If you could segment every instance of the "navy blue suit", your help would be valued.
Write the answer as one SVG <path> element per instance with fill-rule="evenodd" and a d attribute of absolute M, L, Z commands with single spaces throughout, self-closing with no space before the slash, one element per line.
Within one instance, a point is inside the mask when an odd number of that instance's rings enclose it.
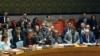
<path fill-rule="evenodd" d="M 0 16 L 0 23 L 5 23 L 4 20 L 4 16 Z M 9 17 L 6 17 L 5 20 L 6 22 L 6 19 Z"/>
<path fill-rule="evenodd" d="M 88 41 L 85 34 L 81 34 L 80 39 L 80 44 L 84 43 L 88 43 Z M 95 36 L 91 34 L 89 34 L 89 43 L 95 43 L 96 41 Z"/>

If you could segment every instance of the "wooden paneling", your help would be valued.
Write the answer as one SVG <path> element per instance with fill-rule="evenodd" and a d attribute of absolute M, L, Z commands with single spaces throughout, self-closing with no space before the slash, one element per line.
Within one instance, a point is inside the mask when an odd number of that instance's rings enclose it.
<path fill-rule="evenodd" d="M 29 52 L 18 55 L 16 56 L 99 56 L 100 54 L 100 47 L 75 47 L 77 48 L 73 47 L 69 47 L 65 48 L 60 48 L 50 49 L 46 49 L 34 51 Z"/>

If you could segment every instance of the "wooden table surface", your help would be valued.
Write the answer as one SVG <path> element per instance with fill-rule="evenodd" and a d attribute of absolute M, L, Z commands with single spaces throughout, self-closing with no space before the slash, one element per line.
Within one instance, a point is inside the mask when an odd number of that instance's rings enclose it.
<path fill-rule="evenodd" d="M 100 56 L 100 47 L 67 47 L 65 48 L 55 48 L 45 49 L 33 51 L 27 52 L 17 55 L 15 56 Z"/>

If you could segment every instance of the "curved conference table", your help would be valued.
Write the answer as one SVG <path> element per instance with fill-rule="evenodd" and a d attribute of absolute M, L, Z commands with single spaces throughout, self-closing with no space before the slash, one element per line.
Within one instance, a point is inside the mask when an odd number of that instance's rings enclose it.
<path fill-rule="evenodd" d="M 100 47 L 67 47 L 65 48 L 55 48 L 45 49 L 33 51 L 27 52 L 17 55 L 15 56 L 100 56 Z"/>

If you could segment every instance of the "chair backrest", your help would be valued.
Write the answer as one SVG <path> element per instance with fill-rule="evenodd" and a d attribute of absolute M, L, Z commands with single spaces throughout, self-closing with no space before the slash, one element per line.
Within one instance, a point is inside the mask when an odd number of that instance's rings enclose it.
<path fill-rule="evenodd" d="M 23 47 L 23 41 L 20 41 L 16 42 L 16 47 L 19 48 Z"/>
<path fill-rule="evenodd" d="M 15 28 L 17 26 L 15 25 L 19 22 L 17 21 L 19 20 L 16 19 L 12 20 L 12 24 L 13 24 Z"/>
<path fill-rule="evenodd" d="M 59 34 L 62 34 L 63 29 L 63 25 L 62 22 L 57 22 L 53 25 L 54 27 L 54 29 L 58 30 Z"/>
<path fill-rule="evenodd" d="M 74 27 L 76 26 L 76 22 L 75 18 L 70 18 L 69 21 L 70 22 L 72 23 Z"/>

